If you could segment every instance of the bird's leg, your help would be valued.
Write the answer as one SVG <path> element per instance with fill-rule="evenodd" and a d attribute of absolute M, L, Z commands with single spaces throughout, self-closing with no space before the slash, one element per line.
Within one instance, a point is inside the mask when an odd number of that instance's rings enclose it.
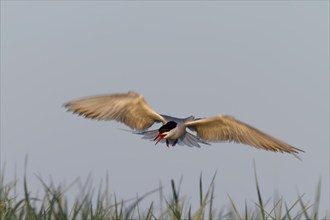
<path fill-rule="evenodd" d="M 173 147 L 177 144 L 178 140 L 176 139 L 172 145 Z"/>
<path fill-rule="evenodd" d="M 168 139 L 166 139 L 166 143 L 167 147 L 169 147 L 169 143 Z"/>

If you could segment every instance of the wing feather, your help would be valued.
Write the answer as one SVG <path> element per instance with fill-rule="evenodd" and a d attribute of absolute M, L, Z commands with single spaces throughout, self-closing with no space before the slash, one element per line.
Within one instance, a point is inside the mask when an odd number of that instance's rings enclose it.
<path fill-rule="evenodd" d="M 165 122 L 165 120 L 162 116 L 157 113 L 148 105 L 143 96 L 135 92 L 129 92 L 127 93 L 95 96 L 84 98 L 69 102 L 65 106 L 68 110 L 91 119 L 102 120 L 115 120 L 121 122 L 125 124 L 131 128 L 136 130 L 143 131 L 150 127 L 156 122 Z"/>
<path fill-rule="evenodd" d="M 226 141 L 246 144 L 254 147 L 266 150 L 293 153 L 303 152 L 303 151 L 290 145 L 267 134 L 249 125 L 239 121 L 232 117 L 228 116 L 218 115 L 218 116 L 187 122 L 186 126 L 190 129 L 197 132 L 198 137 L 205 141 L 216 142 L 222 141 Z"/>

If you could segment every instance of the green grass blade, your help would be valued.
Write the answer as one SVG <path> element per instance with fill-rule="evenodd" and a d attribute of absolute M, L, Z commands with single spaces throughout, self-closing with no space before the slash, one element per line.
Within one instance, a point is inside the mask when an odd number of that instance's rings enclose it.
<path fill-rule="evenodd" d="M 304 194 L 300 196 L 299 196 L 297 200 L 292 204 L 290 208 L 288 208 L 286 202 L 285 205 L 286 209 L 286 213 L 282 219 L 283 220 L 288 216 L 290 220 L 291 219 L 292 219 L 290 215 L 291 210 L 297 205 L 304 195 Z"/>
<path fill-rule="evenodd" d="M 212 186 L 214 186 L 215 176 L 216 178 L 216 171 L 213 177 L 206 193 L 204 197 L 203 195 L 203 200 L 201 205 L 197 211 L 195 215 L 194 213 L 194 219 L 204 219 L 204 211 L 206 206 L 208 202 L 209 197 L 211 192 Z"/>
<path fill-rule="evenodd" d="M 311 219 L 308 214 L 307 210 L 311 207 L 311 206 L 312 205 L 308 206 L 305 204 L 304 203 L 302 199 L 300 199 L 299 202 L 301 206 L 302 210 L 301 210 L 306 219 Z"/>
<path fill-rule="evenodd" d="M 236 215 L 238 220 L 242 220 L 243 219 L 240 214 L 235 204 L 232 199 L 229 195 L 228 193 L 227 195 L 230 200 L 233 210 Z"/>
<path fill-rule="evenodd" d="M 260 209 L 261 213 L 262 219 L 265 220 L 266 218 L 264 207 L 260 190 L 257 177 L 256 167 L 255 160 L 254 163 L 254 168 L 255 180 L 257 192 L 259 204 Z"/>
<path fill-rule="evenodd" d="M 202 206 L 203 200 L 203 194 L 202 179 L 202 173 L 200 174 L 199 185 L 199 189 L 200 195 L 199 193 L 200 197 L 200 206 Z"/>
<path fill-rule="evenodd" d="M 214 188 L 215 188 L 213 184 L 212 186 L 210 199 L 209 210 L 209 218 L 207 219 L 212 220 L 213 218 L 213 207 L 214 193 Z"/>
<path fill-rule="evenodd" d="M 153 216 L 153 202 L 151 202 L 151 204 L 148 210 L 147 215 L 145 219 L 147 220 L 151 220 Z"/>
<path fill-rule="evenodd" d="M 313 218 L 311 219 L 316 220 L 318 219 L 318 212 L 320 203 L 321 193 L 321 178 L 320 176 L 316 190 L 314 202 L 313 209 Z"/>
<path fill-rule="evenodd" d="M 32 207 L 30 202 L 32 199 L 30 198 L 27 185 L 26 174 L 24 174 L 24 188 L 25 202 L 26 214 L 25 219 L 29 220 L 30 219 L 36 219 L 37 217 Z"/>
<path fill-rule="evenodd" d="M 245 200 L 245 220 L 249 220 L 248 210 L 247 206 L 247 202 Z"/>
<path fill-rule="evenodd" d="M 191 220 L 192 219 L 191 212 L 191 205 L 189 206 L 188 215 L 188 220 Z"/>
<path fill-rule="evenodd" d="M 174 213 L 173 213 L 176 219 L 181 219 L 181 212 L 179 204 L 179 199 L 178 192 L 176 190 L 174 181 L 172 178 L 171 183 L 172 191 L 174 203 L 173 205 L 174 207 L 173 206 Z"/>

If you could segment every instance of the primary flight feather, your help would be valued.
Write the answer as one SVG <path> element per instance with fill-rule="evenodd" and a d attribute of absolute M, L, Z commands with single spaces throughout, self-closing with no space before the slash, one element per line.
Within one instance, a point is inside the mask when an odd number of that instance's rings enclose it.
<path fill-rule="evenodd" d="M 239 121 L 230 116 L 224 115 L 220 115 L 212 117 L 200 119 L 196 119 L 192 116 L 185 118 L 180 118 L 159 114 L 152 109 L 145 100 L 143 96 L 135 92 L 127 92 L 129 93 L 103 95 L 99 96 L 95 96 L 79 99 L 70 102 L 64 105 L 68 110 L 91 119 L 102 120 L 115 120 L 125 124 L 137 132 L 134 133 L 143 135 L 143 138 L 153 140 L 157 143 L 165 140 L 167 146 L 174 146 L 178 143 L 183 145 L 200 147 L 199 143 L 206 144 L 209 142 L 221 142 L 226 141 L 246 144 L 257 148 L 277 152 L 298 153 L 303 151 L 265 133 L 249 125 Z M 157 122 L 162 124 L 161 128 L 154 130 L 146 130 Z M 186 130 L 187 128 L 196 132 L 196 136 Z"/>

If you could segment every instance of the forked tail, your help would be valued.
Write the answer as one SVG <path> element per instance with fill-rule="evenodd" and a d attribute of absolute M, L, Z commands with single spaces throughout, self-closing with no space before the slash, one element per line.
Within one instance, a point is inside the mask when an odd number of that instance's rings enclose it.
<path fill-rule="evenodd" d="M 153 130 L 140 132 L 133 132 L 134 134 L 143 135 L 142 139 L 146 139 L 151 141 L 155 141 L 155 140 L 159 133 L 158 129 Z M 164 139 L 159 142 L 163 143 L 165 142 L 165 141 Z"/>
<path fill-rule="evenodd" d="M 200 143 L 203 144 L 209 145 L 210 144 L 202 140 L 198 137 L 188 132 L 186 132 L 186 134 L 179 139 L 178 142 L 179 145 L 186 145 L 190 147 L 196 147 L 200 148 Z M 158 129 L 153 130 L 140 132 L 133 132 L 134 134 L 143 135 L 142 139 L 146 139 L 152 141 L 154 141 L 157 136 L 159 133 Z M 162 141 L 161 139 L 161 143 L 163 143 L 165 142 L 164 138 Z"/>
<path fill-rule="evenodd" d="M 186 145 L 190 147 L 196 147 L 200 148 L 200 147 L 199 143 L 206 144 L 206 145 L 210 145 L 210 144 L 202 140 L 197 136 L 188 132 L 186 132 L 186 133 L 182 138 L 182 142 L 185 146 Z"/>

